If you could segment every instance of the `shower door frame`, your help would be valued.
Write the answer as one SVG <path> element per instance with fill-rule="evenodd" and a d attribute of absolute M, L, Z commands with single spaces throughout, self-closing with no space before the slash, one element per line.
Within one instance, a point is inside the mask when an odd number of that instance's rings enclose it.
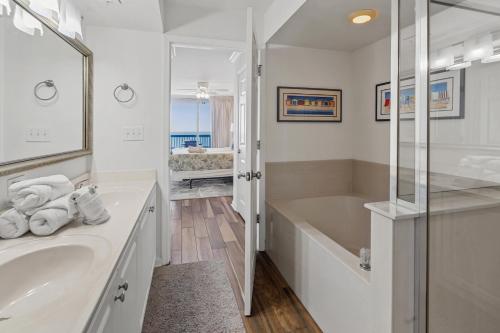
<path fill-rule="evenodd" d="M 410 202 L 398 196 L 399 162 L 399 150 L 400 146 L 399 137 L 400 132 L 399 109 L 399 69 L 400 49 L 399 42 L 401 26 L 400 21 L 400 3 L 406 0 L 392 0 L 391 7 L 392 14 L 391 27 L 391 91 L 396 92 L 392 94 L 390 134 L 390 201 L 395 205 L 407 208 L 419 214 L 415 220 L 413 234 L 414 234 L 413 253 L 414 298 L 413 303 L 414 313 L 413 324 L 413 332 L 422 333 L 427 332 L 427 269 L 428 247 L 427 240 L 428 224 L 429 162 L 428 136 L 429 130 L 428 98 L 429 76 L 429 68 L 428 64 L 429 54 L 429 6 L 430 0 L 415 0 L 415 38 L 416 42 L 415 53 L 415 136 L 414 145 L 414 202 Z"/>

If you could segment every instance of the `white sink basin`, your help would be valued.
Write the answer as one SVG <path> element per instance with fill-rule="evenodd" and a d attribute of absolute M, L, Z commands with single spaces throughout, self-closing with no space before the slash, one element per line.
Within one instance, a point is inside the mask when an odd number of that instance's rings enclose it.
<path fill-rule="evenodd" d="M 108 241 L 98 236 L 65 236 L 57 238 L 32 241 L 0 251 L 0 332 L 13 332 L 28 329 L 30 324 L 37 321 L 34 319 L 54 320 L 63 307 L 68 306 L 74 296 L 83 293 L 90 288 L 96 279 L 100 277 L 103 266 L 110 260 L 111 247 Z"/>

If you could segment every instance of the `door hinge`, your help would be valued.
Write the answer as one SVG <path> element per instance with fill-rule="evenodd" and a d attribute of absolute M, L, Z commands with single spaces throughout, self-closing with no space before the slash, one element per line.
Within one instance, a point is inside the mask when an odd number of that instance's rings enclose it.
<path fill-rule="evenodd" d="M 256 223 L 259 224 L 260 222 L 260 214 L 257 214 L 256 217 Z"/>
<path fill-rule="evenodd" d="M 262 71 L 263 65 L 257 65 L 257 76 L 260 77 L 262 76 Z"/>
<path fill-rule="evenodd" d="M 259 150 L 261 149 L 261 140 L 257 140 L 257 142 L 256 149 Z"/>

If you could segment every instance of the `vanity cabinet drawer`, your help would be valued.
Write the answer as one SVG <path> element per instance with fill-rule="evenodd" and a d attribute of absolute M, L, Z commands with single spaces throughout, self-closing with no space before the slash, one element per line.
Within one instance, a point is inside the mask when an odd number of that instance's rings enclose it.
<path fill-rule="evenodd" d="M 138 290 L 137 285 L 137 243 L 134 239 L 127 248 L 126 252 L 114 274 L 112 279 L 97 311 L 95 315 L 90 328 L 87 332 L 96 333 L 133 333 L 140 332 L 139 323 L 139 314 L 136 310 Z"/>

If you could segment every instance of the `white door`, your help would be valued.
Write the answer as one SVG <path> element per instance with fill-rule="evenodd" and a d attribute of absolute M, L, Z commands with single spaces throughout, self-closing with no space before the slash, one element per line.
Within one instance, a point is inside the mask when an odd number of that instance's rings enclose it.
<path fill-rule="evenodd" d="M 257 168 L 257 144 L 258 114 L 259 110 L 258 105 L 257 73 L 258 57 L 254 33 L 253 32 L 253 13 L 250 7 L 247 12 L 247 22 L 246 75 L 246 108 L 245 117 L 246 121 L 245 128 L 246 133 L 245 153 L 246 157 L 245 164 L 245 169 L 246 175 L 245 180 L 249 185 L 244 187 L 245 194 L 244 197 L 246 201 L 244 213 L 245 225 L 245 274 L 244 297 L 244 312 L 246 316 L 251 315 L 251 308 L 255 270 L 257 227 L 257 182 L 260 177 Z"/>
<path fill-rule="evenodd" d="M 236 164 L 237 176 L 235 179 L 237 183 L 235 187 L 236 192 L 235 199 L 235 208 L 240 214 L 244 215 L 246 205 L 245 203 L 249 200 L 244 196 L 248 195 L 250 183 L 246 181 L 245 177 L 247 168 L 246 164 L 247 158 L 246 139 L 246 126 L 247 86 L 247 77 L 246 70 L 242 70 L 238 76 L 238 114 L 236 118 L 238 119 L 237 138 Z"/>

